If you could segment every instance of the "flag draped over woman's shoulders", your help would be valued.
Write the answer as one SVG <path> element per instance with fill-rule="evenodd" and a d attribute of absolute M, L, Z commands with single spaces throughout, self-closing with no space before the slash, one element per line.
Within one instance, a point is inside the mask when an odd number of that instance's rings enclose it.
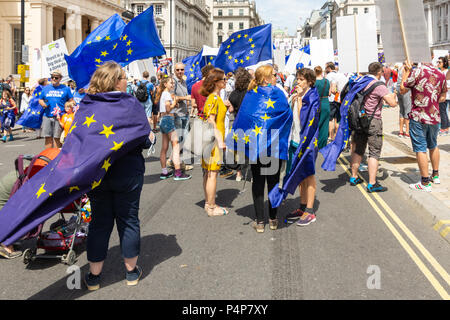
<path fill-rule="evenodd" d="M 294 194 L 300 183 L 306 178 L 315 174 L 315 163 L 318 153 L 319 112 L 320 104 L 320 98 L 316 88 L 311 88 L 305 95 L 302 100 L 302 106 L 300 112 L 300 121 L 301 125 L 300 138 L 300 144 L 294 155 L 292 163 L 292 168 L 288 174 L 283 178 L 283 182 L 274 187 L 269 193 L 269 199 L 273 208 L 279 207 L 288 194 Z"/>
<path fill-rule="evenodd" d="M 87 94 L 80 104 L 80 108 L 76 114 L 71 128 L 59 155 L 22 186 L 9 200 L 0 212 L 0 242 L 9 245 L 13 243 L 74 201 L 80 198 L 84 194 L 98 187 L 111 166 L 118 159 L 135 149 L 145 144 L 150 132 L 150 127 L 144 109 L 137 99 L 125 93 L 119 92 L 110 92 L 93 95 Z"/>
<path fill-rule="evenodd" d="M 17 122 L 17 124 L 27 128 L 40 129 L 42 124 L 43 111 L 43 107 L 39 103 L 40 96 L 43 88 L 43 86 L 39 85 L 34 90 L 31 98 L 29 103 L 29 107 L 24 111 L 24 113 Z"/>
<path fill-rule="evenodd" d="M 266 156 L 287 160 L 288 156 L 288 148 L 289 138 L 292 122 L 292 113 L 287 100 L 283 92 L 278 88 L 274 86 L 267 86 L 265 87 L 257 87 L 246 94 L 240 107 L 239 111 L 232 128 L 226 139 L 226 143 L 229 150 L 236 151 L 244 153 L 252 161 L 256 161 L 258 158 Z"/>
<path fill-rule="evenodd" d="M 351 87 L 340 107 L 341 120 L 337 134 L 335 140 L 320 150 L 324 158 L 324 161 L 322 165 L 322 169 L 326 171 L 335 171 L 336 162 L 343 150 L 345 149 L 349 142 L 350 132 L 348 121 L 348 110 L 354 99 L 357 93 L 365 89 L 374 78 L 367 76 L 363 77 L 355 80 L 351 85 Z"/>

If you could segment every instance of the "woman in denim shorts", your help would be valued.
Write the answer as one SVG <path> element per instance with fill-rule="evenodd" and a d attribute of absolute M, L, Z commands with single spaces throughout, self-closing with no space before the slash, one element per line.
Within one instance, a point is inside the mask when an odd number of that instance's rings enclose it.
<path fill-rule="evenodd" d="M 166 77 L 162 79 L 157 91 L 155 103 L 159 104 L 161 117 L 160 124 L 160 128 L 162 135 L 162 144 L 160 156 L 160 160 L 162 171 L 160 178 L 162 180 L 168 179 L 174 175 L 173 172 L 169 172 L 166 167 L 167 153 L 170 141 L 172 145 L 173 154 L 173 159 L 175 170 L 175 175 L 174 180 L 180 181 L 190 179 L 191 175 L 187 175 L 180 169 L 180 147 L 177 133 L 175 130 L 175 125 L 174 118 L 178 100 L 173 98 L 170 93 L 174 84 L 173 79 L 169 77 Z"/>

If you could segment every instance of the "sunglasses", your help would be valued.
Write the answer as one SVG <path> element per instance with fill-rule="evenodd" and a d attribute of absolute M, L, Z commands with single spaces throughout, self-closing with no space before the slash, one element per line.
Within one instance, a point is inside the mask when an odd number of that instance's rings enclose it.
<path fill-rule="evenodd" d="M 57 76 L 52 76 L 51 79 L 53 79 L 58 80 L 62 78 L 58 76 Z"/>
<path fill-rule="evenodd" d="M 186 69 L 176 69 L 176 71 L 184 71 Z"/>

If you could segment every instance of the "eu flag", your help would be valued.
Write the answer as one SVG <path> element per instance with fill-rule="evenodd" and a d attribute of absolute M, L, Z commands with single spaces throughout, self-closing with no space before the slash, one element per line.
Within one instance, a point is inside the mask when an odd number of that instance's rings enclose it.
<path fill-rule="evenodd" d="M 63 209 L 69 204 L 78 199 L 84 194 L 98 187 L 112 164 L 124 155 L 144 144 L 148 138 L 150 129 L 144 109 L 137 99 L 125 93 L 119 92 L 111 92 L 92 95 L 88 94 L 81 102 L 66 140 L 58 156 L 23 185 L 9 200 L 0 212 L 0 242 L 8 246 Z M 134 116 L 126 117 L 127 113 Z"/>
<path fill-rule="evenodd" d="M 215 67 L 223 69 L 226 73 L 235 71 L 240 67 L 246 67 L 254 65 L 260 62 L 272 59 L 272 28 L 270 23 L 265 25 L 245 30 L 242 30 L 232 34 L 227 40 L 221 44 L 217 57 L 214 59 L 213 64 Z"/>
<path fill-rule="evenodd" d="M 335 171 L 336 162 L 343 150 L 347 147 L 349 140 L 350 135 L 350 131 L 348 123 L 348 111 L 349 107 L 352 103 L 357 93 L 365 89 L 370 82 L 375 79 L 371 77 L 365 76 L 355 80 L 351 85 L 351 87 L 340 107 L 341 120 L 339 128 L 334 141 L 326 146 L 320 150 L 324 158 L 324 161 L 322 165 L 322 169 L 326 171 Z"/>
<path fill-rule="evenodd" d="M 300 183 L 306 178 L 315 174 L 315 164 L 318 153 L 319 111 L 320 105 L 320 98 L 316 88 L 311 88 L 303 98 L 303 105 L 300 112 L 301 129 L 300 134 L 300 144 L 295 153 L 293 159 L 292 168 L 288 174 L 283 179 L 283 183 L 276 186 L 269 192 L 269 199 L 273 208 L 279 207 L 288 194 L 294 194 Z"/>
<path fill-rule="evenodd" d="M 202 68 L 206 65 L 205 60 L 202 56 L 203 52 L 203 50 L 201 50 L 197 55 L 193 56 L 191 56 L 183 60 L 182 62 L 185 66 L 185 70 L 186 82 L 188 88 L 188 92 L 191 93 L 192 86 L 198 81 L 202 79 L 201 67 Z"/>
<path fill-rule="evenodd" d="M 41 128 L 43 113 L 43 109 L 39 102 L 40 97 L 43 87 L 44 86 L 39 85 L 35 89 L 29 103 L 29 107 L 25 111 L 24 113 L 17 122 L 17 124 L 28 128 L 39 129 Z"/>
<path fill-rule="evenodd" d="M 110 60 L 116 61 L 123 67 L 136 60 L 145 59 L 151 57 L 165 55 L 166 52 L 159 38 L 153 15 L 153 5 L 151 7 L 130 21 L 122 30 L 120 34 L 117 32 L 112 35 L 108 35 L 100 41 L 96 42 L 83 42 L 74 52 L 71 56 L 65 56 L 68 65 L 69 75 L 76 82 L 79 87 L 82 87 L 89 83 L 90 78 L 97 68 L 104 62 Z"/>
<path fill-rule="evenodd" d="M 237 151 L 244 153 L 252 161 L 265 156 L 278 158 L 284 160 L 288 160 L 288 149 L 289 137 L 293 118 L 292 111 L 284 94 L 280 89 L 274 86 L 267 86 L 265 87 L 258 87 L 246 93 L 240 108 L 232 127 L 231 131 L 226 138 L 226 144 L 229 150 Z"/>

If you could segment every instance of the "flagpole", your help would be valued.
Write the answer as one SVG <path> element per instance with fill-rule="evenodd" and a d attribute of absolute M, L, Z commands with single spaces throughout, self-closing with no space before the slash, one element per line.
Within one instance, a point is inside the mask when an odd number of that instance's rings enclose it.
<path fill-rule="evenodd" d="M 170 0 L 170 56 L 172 59 L 172 0 Z"/>
<path fill-rule="evenodd" d="M 356 70 L 358 74 L 360 72 L 359 57 L 359 49 L 358 34 L 358 30 L 357 17 L 355 13 L 354 16 L 354 21 L 355 39 L 356 59 Z"/>
<path fill-rule="evenodd" d="M 401 30 L 402 38 L 406 56 L 407 61 L 410 61 L 410 56 L 407 43 L 404 25 L 403 22 L 403 18 L 400 5 L 399 0 L 396 0 L 396 4 L 398 13 L 400 26 Z"/>

